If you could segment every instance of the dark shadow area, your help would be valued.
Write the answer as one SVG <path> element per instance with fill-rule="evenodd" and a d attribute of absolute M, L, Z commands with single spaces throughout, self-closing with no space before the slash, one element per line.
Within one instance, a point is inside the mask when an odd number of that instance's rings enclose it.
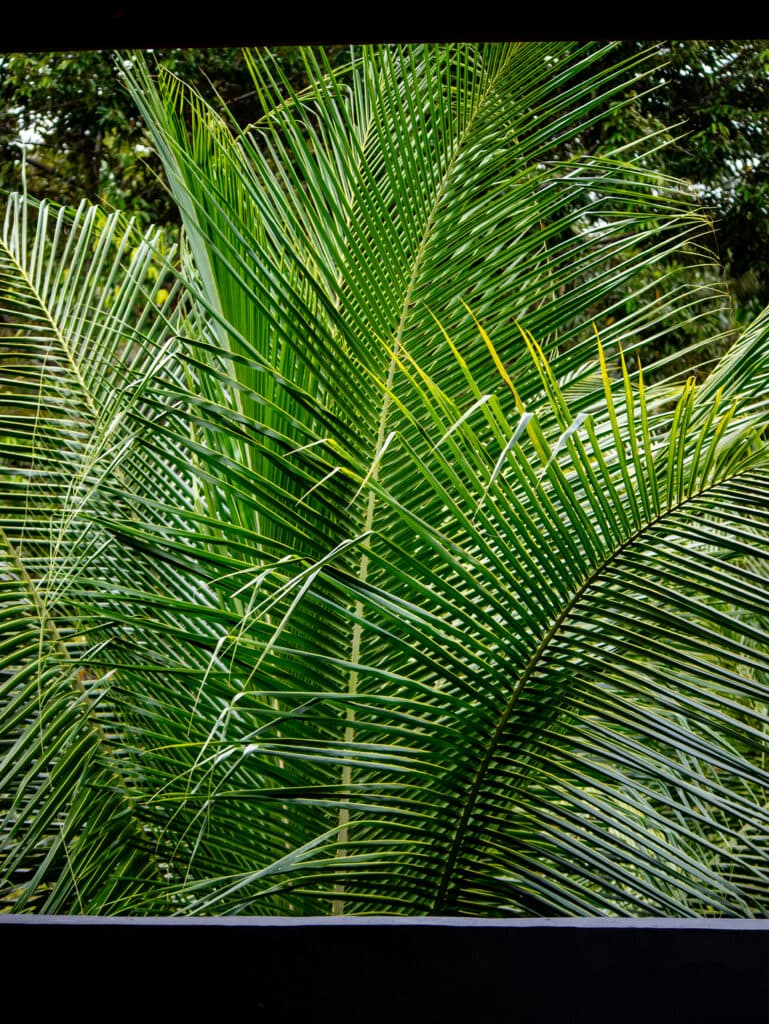
<path fill-rule="evenodd" d="M 694 1021 L 763 1019 L 769 988 L 769 922 L 595 919 L 494 921 L 447 919 L 286 919 L 266 918 L 154 919 L 52 918 L 8 915 L 0 918 L 0 946 L 7 992 L 26 992 L 35 1017 L 64 1007 L 145 1020 L 224 1020 L 239 1007 L 249 1020 L 446 1021 Z"/>

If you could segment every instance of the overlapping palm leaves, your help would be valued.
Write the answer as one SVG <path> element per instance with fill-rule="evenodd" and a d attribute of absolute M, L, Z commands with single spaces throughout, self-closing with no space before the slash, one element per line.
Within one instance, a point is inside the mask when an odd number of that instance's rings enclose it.
<path fill-rule="evenodd" d="M 759 319 L 703 384 L 665 378 L 666 360 L 651 357 L 678 316 L 718 320 L 720 296 L 688 283 L 703 223 L 678 185 L 646 170 L 643 151 L 580 155 L 581 128 L 622 96 L 632 67 L 592 74 L 597 49 L 563 44 L 366 48 L 334 72 L 308 50 L 308 91 L 294 96 L 266 53 L 250 57 L 268 114 L 247 133 L 235 130 L 167 73 L 154 81 L 139 56 L 122 62 L 129 85 L 151 129 L 187 228 L 181 258 L 84 208 L 72 221 L 12 199 L 2 245 L 3 385 L 2 885 L 8 909 L 96 913 L 765 914 L 766 908 L 767 544 L 764 323 Z M 181 275 L 168 295 L 146 269 L 177 262 Z"/>

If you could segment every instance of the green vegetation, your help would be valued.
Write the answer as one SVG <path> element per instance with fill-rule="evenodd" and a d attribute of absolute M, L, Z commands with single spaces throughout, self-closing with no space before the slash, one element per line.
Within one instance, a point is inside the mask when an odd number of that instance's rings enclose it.
<path fill-rule="evenodd" d="M 659 86 L 639 101 L 650 115 L 671 124 L 681 122 L 682 132 L 665 151 L 666 171 L 689 180 L 699 190 L 702 202 L 712 211 L 716 230 L 716 250 L 728 274 L 736 306 L 743 316 L 756 315 L 769 301 L 769 266 L 766 259 L 769 218 L 767 182 L 769 178 L 769 40 L 679 41 L 663 45 L 662 53 L 669 63 L 659 71 Z"/>
<path fill-rule="evenodd" d="M 115 77 L 114 54 L 88 50 L 65 53 L 0 53 L 0 188 L 13 191 L 20 188 L 23 150 L 26 158 L 26 191 L 32 197 L 75 207 L 83 197 L 108 209 L 128 209 L 143 225 L 179 224 L 179 214 L 162 179 L 162 167 L 150 146 L 146 127 L 130 95 Z M 152 57 L 194 87 L 242 126 L 252 123 L 262 112 L 242 51 L 236 48 L 159 50 Z M 302 63 L 295 48 L 277 47 L 273 52 L 287 78 L 298 86 L 304 84 Z M 340 54 L 342 47 L 327 47 L 331 59 Z"/>
<path fill-rule="evenodd" d="M 141 55 L 123 59 L 122 72 L 160 158 L 185 230 L 175 250 L 162 232 L 83 204 L 74 213 L 16 195 L 8 200 L 0 248 L 0 474 L 0 892 L 5 910 L 89 914 L 363 914 L 764 916 L 768 908 L 769 476 L 766 315 L 731 334 L 728 293 L 711 249 L 712 227 L 687 186 L 660 166 L 657 134 L 590 143 L 591 134 L 631 117 L 660 56 L 569 43 L 364 47 L 345 62 L 308 49 L 299 79 L 262 51 L 245 56 L 260 110 L 254 125 L 238 126 L 165 69 L 154 77 Z"/>
<path fill-rule="evenodd" d="M 655 132 L 667 143 L 646 155 L 662 173 L 684 178 L 714 221 L 714 232 L 708 242 L 727 272 L 736 320 L 742 324 L 769 301 L 769 266 L 767 262 L 766 141 L 769 137 L 769 86 L 767 78 L 768 40 L 672 40 L 658 43 L 659 63 L 626 101 L 597 121 L 587 125 L 577 139 L 567 136 L 561 141 L 565 155 L 627 144 Z M 128 209 L 145 224 L 178 224 L 178 210 L 163 185 L 161 167 L 149 143 L 147 128 L 128 93 L 116 83 L 112 55 L 104 51 L 0 54 L 0 187 L 16 191 L 20 186 L 22 138 L 27 140 L 27 192 L 37 198 L 75 206 L 84 197 L 109 209 Z M 241 51 L 233 48 L 156 51 L 152 57 L 197 89 L 243 128 L 264 113 Z M 306 75 L 298 48 L 285 46 L 272 49 L 290 83 L 298 89 L 306 84 Z M 650 44 L 631 40 L 619 44 L 604 60 L 638 57 Z M 340 44 L 323 47 L 333 64 L 345 61 L 347 48 Z"/>

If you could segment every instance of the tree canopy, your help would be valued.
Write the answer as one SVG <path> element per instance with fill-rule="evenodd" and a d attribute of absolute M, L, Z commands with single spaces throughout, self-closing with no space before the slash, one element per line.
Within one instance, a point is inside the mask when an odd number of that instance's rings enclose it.
<path fill-rule="evenodd" d="M 148 141 L 147 128 L 129 94 L 117 78 L 116 53 L 91 50 L 84 51 L 0 54 L 0 188 L 11 190 L 20 188 L 22 147 L 26 156 L 26 186 L 30 195 L 75 207 L 82 198 L 103 204 L 107 209 L 125 209 L 145 224 L 178 223 L 178 212 L 163 181 L 161 165 Z M 212 49 L 151 50 L 153 58 L 230 114 L 241 127 L 256 119 L 262 111 L 241 49 L 224 47 Z M 290 79 L 300 85 L 303 72 L 296 48 L 277 47 L 274 52 Z"/>
<path fill-rule="evenodd" d="M 728 274 L 737 305 L 747 314 L 754 314 L 769 301 L 769 73 L 769 39 L 726 40 L 669 40 L 658 43 L 663 61 L 649 80 L 649 88 L 638 93 L 635 116 L 610 128 L 615 139 L 638 130 L 639 124 L 670 128 L 672 143 L 659 153 L 660 164 L 669 174 L 688 180 L 714 218 L 716 252 Z M 646 44 L 626 43 L 622 48 L 631 52 Z"/>

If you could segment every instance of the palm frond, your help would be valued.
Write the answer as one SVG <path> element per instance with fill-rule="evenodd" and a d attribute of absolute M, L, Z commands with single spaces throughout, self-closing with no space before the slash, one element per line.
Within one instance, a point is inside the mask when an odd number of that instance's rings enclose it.
<path fill-rule="evenodd" d="M 148 292 L 147 267 L 164 258 L 155 233 L 139 239 L 130 225 L 120 233 L 116 216 L 105 218 L 94 208 L 81 207 L 71 219 L 13 195 L 8 203 L 0 253 L 0 312 L 2 316 L 2 378 L 0 426 L 2 497 L 0 536 L 2 568 L 2 785 L 2 899 L 9 908 L 56 912 L 65 906 L 85 912 L 127 898 L 161 873 L 145 840 L 124 770 L 124 736 L 106 708 L 107 680 L 84 666 L 81 656 L 87 642 L 66 590 L 97 561 L 104 540 L 85 526 L 78 513 L 92 502 L 104 477 L 114 472 L 119 485 L 126 486 L 119 463 L 129 440 L 123 422 L 138 380 L 158 354 L 157 339 L 170 328 L 169 311 L 180 285 L 172 285 L 165 310 L 157 308 Z M 107 866 L 120 856 L 125 862 L 120 873 Z"/>
<path fill-rule="evenodd" d="M 703 383 L 669 374 L 671 358 L 652 354 L 680 317 L 717 321 L 722 295 L 691 271 L 706 224 L 680 186 L 649 169 L 655 141 L 597 156 L 581 153 L 580 136 L 643 68 L 597 69 L 602 48 L 569 44 L 365 47 L 339 70 L 307 50 L 308 90 L 294 93 L 266 53 L 249 57 L 266 115 L 247 131 L 237 131 L 165 70 L 155 79 L 137 55 L 123 69 L 164 163 L 186 227 L 174 288 L 159 307 L 146 292 L 146 261 L 171 266 L 152 234 L 139 243 L 84 207 L 70 227 L 41 211 L 28 241 L 28 202 L 12 199 L 2 258 L 5 478 L 3 525 L 3 837 L 14 867 L 4 880 L 8 906 L 116 913 L 348 913 L 760 915 L 766 913 L 767 533 L 763 329 L 759 320 Z"/>

